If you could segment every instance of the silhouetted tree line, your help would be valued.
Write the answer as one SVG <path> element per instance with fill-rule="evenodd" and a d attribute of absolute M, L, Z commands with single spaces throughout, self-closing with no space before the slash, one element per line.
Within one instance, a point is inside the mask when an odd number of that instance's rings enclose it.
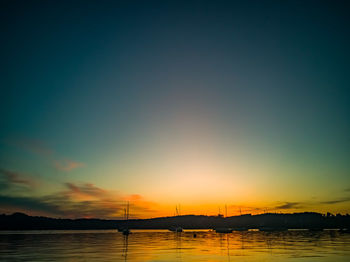
<path fill-rule="evenodd" d="M 11 215 L 0 215 L 0 230 L 26 230 L 55 229 L 115 229 L 127 226 L 132 229 L 167 229 L 173 226 L 180 226 L 186 229 L 206 229 L 222 227 L 238 228 L 243 227 L 248 228 L 271 227 L 279 228 L 282 227 L 292 229 L 333 228 L 350 228 L 350 215 L 333 215 L 329 213 L 326 216 L 319 213 L 309 212 L 304 213 L 282 214 L 267 213 L 258 215 L 245 215 L 228 217 L 216 216 L 190 215 L 144 219 L 132 219 L 127 222 L 123 220 L 84 219 L 61 219 L 35 216 L 31 216 L 21 213 L 15 213 Z"/>

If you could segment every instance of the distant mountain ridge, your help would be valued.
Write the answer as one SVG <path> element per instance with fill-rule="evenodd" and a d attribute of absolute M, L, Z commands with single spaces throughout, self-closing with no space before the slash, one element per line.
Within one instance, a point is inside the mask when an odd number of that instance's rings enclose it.
<path fill-rule="evenodd" d="M 282 228 L 299 229 L 322 228 L 350 228 L 350 215 L 333 215 L 329 214 L 325 215 L 318 213 L 308 212 L 303 213 L 281 214 L 268 213 L 257 215 L 246 215 L 227 217 L 217 216 L 189 215 L 143 219 L 130 219 L 127 226 L 132 229 L 167 229 L 175 225 L 179 225 L 185 229 L 206 229 L 227 227 L 232 228 L 256 228 L 263 227 Z M 0 230 L 54 230 L 58 229 L 67 230 L 104 229 L 113 229 L 122 228 L 127 221 L 123 220 L 89 219 L 67 219 L 31 216 L 21 213 L 15 213 L 11 215 L 0 215 Z"/>

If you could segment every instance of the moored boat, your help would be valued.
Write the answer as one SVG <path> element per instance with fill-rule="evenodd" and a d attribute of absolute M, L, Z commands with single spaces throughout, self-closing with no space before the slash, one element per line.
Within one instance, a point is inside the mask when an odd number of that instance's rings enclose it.
<path fill-rule="evenodd" d="M 324 229 L 325 228 L 317 227 L 312 227 L 308 229 L 309 231 L 316 232 L 323 231 Z"/>
<path fill-rule="evenodd" d="M 215 231 L 217 233 L 232 233 L 233 229 L 231 228 L 216 228 Z"/>
<path fill-rule="evenodd" d="M 131 231 L 128 229 L 124 229 L 122 232 L 123 235 L 127 235 L 131 234 Z"/>
<path fill-rule="evenodd" d="M 239 227 L 235 228 L 232 228 L 233 231 L 248 231 L 248 228 L 246 227 Z"/>
<path fill-rule="evenodd" d="M 259 231 L 268 232 L 284 231 L 287 231 L 288 229 L 289 228 L 281 227 L 259 227 Z"/>
<path fill-rule="evenodd" d="M 176 232 L 182 232 L 183 230 L 183 228 L 181 227 L 171 227 L 170 226 L 169 231 Z"/>
<path fill-rule="evenodd" d="M 123 235 L 127 235 L 131 234 L 131 232 L 128 227 L 129 215 L 129 203 L 128 201 L 127 206 L 124 210 L 124 217 L 126 221 L 126 225 L 124 227 L 120 227 L 118 228 L 118 232 L 122 232 Z"/>

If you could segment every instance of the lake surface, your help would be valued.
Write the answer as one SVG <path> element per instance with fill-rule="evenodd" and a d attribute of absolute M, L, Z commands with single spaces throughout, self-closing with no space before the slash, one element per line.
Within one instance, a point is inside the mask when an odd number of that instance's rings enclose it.
<path fill-rule="evenodd" d="M 0 232 L 0 261 L 130 261 L 269 261 L 350 261 L 350 234 L 335 231 L 311 232 L 305 231 L 263 232 L 253 231 L 243 232 L 234 232 L 230 234 L 220 234 L 210 231 L 201 231 L 189 230 L 179 233 L 162 230 L 133 230 L 132 234 L 127 237 L 114 230 L 95 230 L 71 231 L 32 231 Z"/>

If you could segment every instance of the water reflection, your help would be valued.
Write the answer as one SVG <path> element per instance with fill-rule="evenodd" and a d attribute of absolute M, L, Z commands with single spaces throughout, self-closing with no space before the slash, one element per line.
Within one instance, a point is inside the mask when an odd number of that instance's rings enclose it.
<path fill-rule="evenodd" d="M 158 230 L 149 231 L 143 230 L 134 230 L 133 234 L 125 236 L 115 231 L 108 230 L 104 231 L 54 231 L 0 232 L 0 256 L 2 261 L 142 261 L 234 261 L 238 260 L 255 261 L 350 261 L 350 235 L 334 231 L 313 232 L 305 231 L 268 232 L 255 232 L 249 231 L 226 234 L 220 234 L 210 231 L 185 231 L 181 233 Z"/>
<path fill-rule="evenodd" d="M 229 240 L 229 236 L 230 235 L 226 234 L 227 246 L 227 253 L 228 261 L 230 261 L 230 255 Z"/>
<path fill-rule="evenodd" d="M 129 235 L 123 235 L 123 241 L 124 239 L 123 244 L 123 251 L 124 261 L 127 261 L 128 243 L 128 239 Z"/>
<path fill-rule="evenodd" d="M 181 240 L 182 232 L 174 232 L 176 247 L 176 258 L 181 261 Z"/>

